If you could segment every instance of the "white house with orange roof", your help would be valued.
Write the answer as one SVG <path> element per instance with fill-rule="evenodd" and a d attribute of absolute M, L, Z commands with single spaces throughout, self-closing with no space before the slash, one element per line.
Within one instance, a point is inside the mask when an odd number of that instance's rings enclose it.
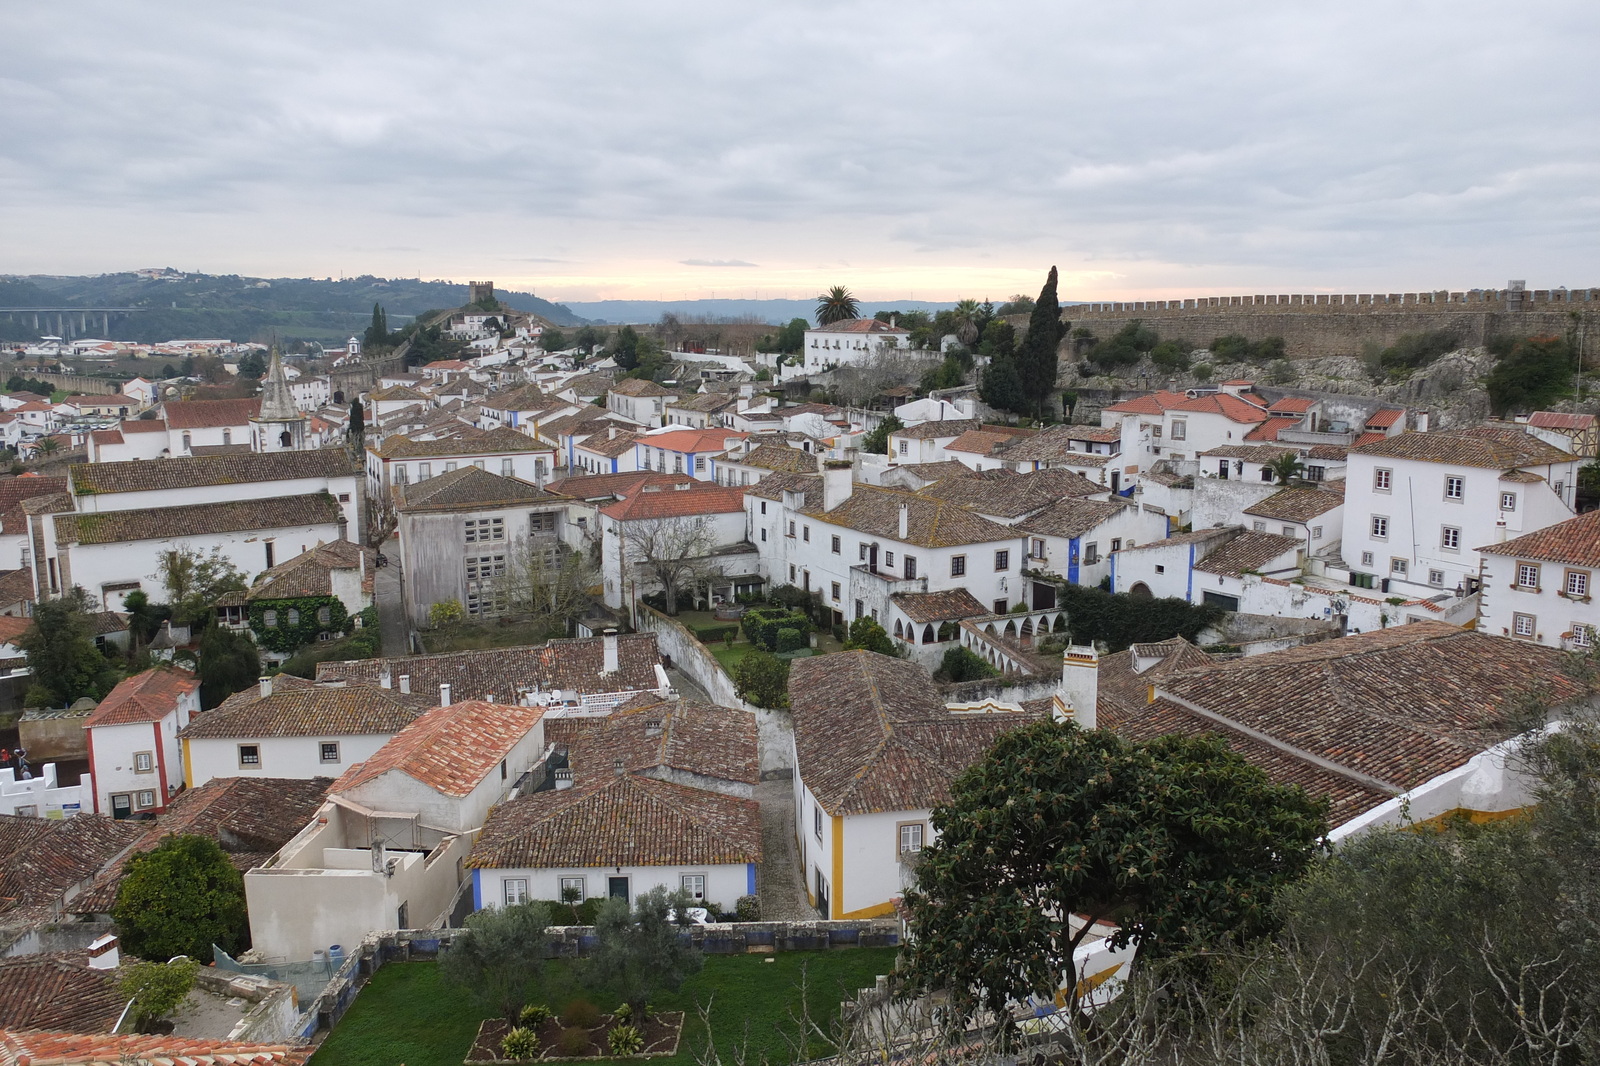
<path fill-rule="evenodd" d="M 1267 400 L 1249 391 L 1250 382 L 1227 382 L 1216 392 L 1191 391 L 1186 393 L 1163 390 L 1105 407 L 1101 413 L 1102 426 L 1121 428 L 1121 454 L 1124 474 L 1137 475 L 1159 460 L 1192 460 L 1201 452 L 1221 446 L 1245 442 L 1251 433 L 1269 420 Z"/>
<path fill-rule="evenodd" d="M 617 608 L 663 589 L 662 573 L 670 569 L 685 573 L 687 567 L 706 568 L 728 577 L 758 574 L 759 562 L 754 545 L 749 544 L 743 489 L 697 481 L 678 484 L 643 484 L 626 497 L 599 507 L 605 604 Z M 688 589 L 680 587 L 680 595 L 688 595 Z"/>
<path fill-rule="evenodd" d="M 415 720 L 363 763 L 350 768 L 335 782 L 316 819 L 262 866 L 246 872 L 245 883 L 253 946 L 267 958 L 301 961 L 335 944 L 351 948 L 372 930 L 428 927 L 444 920 L 470 882 L 465 865 L 473 841 L 495 804 L 517 795 L 524 778 L 546 755 L 542 708 L 469 701 L 451 703 L 446 685 L 442 703 Z"/>
<path fill-rule="evenodd" d="M 85 722 L 93 790 L 93 812 L 121 819 L 137 814 L 156 814 L 165 810 L 173 796 L 183 787 L 185 776 L 179 732 L 189 724 L 191 716 L 200 711 L 198 677 L 183 669 L 165 664 L 123 680 L 105 697 Z"/>
<path fill-rule="evenodd" d="M 809 372 L 820 372 L 836 366 L 852 365 L 864 362 L 886 349 L 904 349 L 910 347 L 910 333 L 906 329 L 870 318 L 857 318 L 844 320 L 807 330 L 804 335 L 804 369 Z"/>
<path fill-rule="evenodd" d="M 1509 636 L 1554 647 L 1588 652 L 1600 638 L 1600 607 L 1595 598 L 1596 581 L 1600 574 L 1600 511 L 1591 511 L 1508 541 L 1478 546 L 1484 583 L 1480 601 L 1479 630 L 1495 635 Z"/>
<path fill-rule="evenodd" d="M 704 481 L 716 481 L 716 458 L 741 444 L 751 435 L 741 431 L 718 429 L 696 429 L 670 425 L 662 430 L 645 433 L 636 440 L 633 469 L 667 473 L 684 473 Z"/>

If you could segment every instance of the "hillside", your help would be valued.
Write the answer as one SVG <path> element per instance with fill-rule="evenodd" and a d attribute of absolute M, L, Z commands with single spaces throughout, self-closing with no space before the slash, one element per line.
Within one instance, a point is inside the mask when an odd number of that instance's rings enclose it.
<path fill-rule="evenodd" d="M 365 329 L 375 301 L 384 305 L 391 327 L 398 328 L 419 312 L 462 306 L 469 299 L 466 285 L 366 276 L 338 280 L 240 277 L 236 275 L 176 274 L 154 277 L 129 272 L 86 277 L 30 276 L 0 278 L 0 307 L 141 307 L 141 313 L 112 317 L 108 339 L 153 343 L 179 338 L 227 338 L 237 340 L 267 340 L 275 333 L 285 344 L 297 340 L 338 342 Z M 581 325 L 585 321 L 566 308 L 530 294 L 496 289 L 497 298 L 513 309 L 534 312 L 563 327 Z M 54 329 L 54 319 L 34 331 L 31 316 L 0 317 L 0 340 L 31 340 Z M 101 334 L 100 322 L 90 319 L 89 335 Z"/>

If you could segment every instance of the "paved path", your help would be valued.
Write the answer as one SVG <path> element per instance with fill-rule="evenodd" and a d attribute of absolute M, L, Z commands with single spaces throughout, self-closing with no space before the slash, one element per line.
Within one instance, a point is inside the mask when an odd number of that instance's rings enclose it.
<path fill-rule="evenodd" d="M 763 856 L 758 875 L 758 891 L 762 921 L 797 921 L 814 920 L 819 916 L 807 899 L 794 834 L 793 780 L 788 778 L 770 778 L 757 784 L 755 796 L 759 803 L 762 826 Z"/>
<path fill-rule="evenodd" d="M 387 566 L 375 568 L 374 595 L 382 633 L 382 652 L 385 657 L 403 656 L 409 653 L 409 629 L 405 618 L 401 594 L 398 542 L 392 539 L 384 545 L 384 553 L 389 561 Z"/>

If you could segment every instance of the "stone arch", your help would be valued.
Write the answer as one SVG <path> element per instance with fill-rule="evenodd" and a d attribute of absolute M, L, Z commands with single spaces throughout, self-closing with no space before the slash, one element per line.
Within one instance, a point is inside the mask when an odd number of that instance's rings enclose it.
<path fill-rule="evenodd" d="M 1055 619 L 1052 628 L 1052 633 L 1063 633 L 1067 631 L 1067 620 L 1065 614 L 1058 614 Z"/>
<path fill-rule="evenodd" d="M 922 638 L 922 644 L 928 644 L 935 643 L 936 639 L 934 627 L 929 622 L 924 628 Z"/>
<path fill-rule="evenodd" d="M 1016 623 L 1013 621 L 1007 621 L 1004 630 L 1004 637 L 1015 639 L 1017 635 Z"/>
<path fill-rule="evenodd" d="M 992 637 L 998 635 L 995 625 L 991 622 L 985 626 L 985 632 Z"/>
<path fill-rule="evenodd" d="M 903 638 L 904 633 L 901 621 L 896 619 L 894 627 L 894 636 L 897 638 Z"/>
<path fill-rule="evenodd" d="M 1149 587 L 1143 582 L 1137 582 L 1128 589 L 1130 596 L 1138 598 L 1147 599 L 1153 598 L 1153 594 Z"/>
<path fill-rule="evenodd" d="M 1031 619 L 1025 619 L 1019 629 L 1019 637 L 1024 646 L 1031 646 L 1034 631 Z"/>

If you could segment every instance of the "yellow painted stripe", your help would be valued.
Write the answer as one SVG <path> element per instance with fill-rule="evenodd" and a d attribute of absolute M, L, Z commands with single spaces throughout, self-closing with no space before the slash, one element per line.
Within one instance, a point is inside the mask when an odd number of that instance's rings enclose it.
<path fill-rule="evenodd" d="M 1109 979 L 1121 968 L 1123 964 L 1118 963 L 1102 971 L 1084 978 L 1077 983 L 1075 990 L 1076 997 L 1081 1001 L 1086 995 Z M 1067 993 L 1064 987 L 1055 994 L 1054 1001 L 1056 1006 L 1063 1008 L 1067 1005 Z"/>
<path fill-rule="evenodd" d="M 889 901 L 884 903 L 847 912 L 840 913 L 836 916 L 843 919 L 858 919 L 882 917 L 893 914 L 895 909 L 893 902 Z"/>
<path fill-rule="evenodd" d="M 832 881 L 830 899 L 830 918 L 839 919 L 844 917 L 842 905 L 844 889 L 843 880 L 844 863 L 843 852 L 843 831 L 844 825 L 842 816 L 834 815 L 832 819 Z"/>
<path fill-rule="evenodd" d="M 194 788 L 193 775 L 193 761 L 191 757 L 189 738 L 185 737 L 182 741 L 182 754 L 184 765 L 184 772 L 185 788 Z"/>

